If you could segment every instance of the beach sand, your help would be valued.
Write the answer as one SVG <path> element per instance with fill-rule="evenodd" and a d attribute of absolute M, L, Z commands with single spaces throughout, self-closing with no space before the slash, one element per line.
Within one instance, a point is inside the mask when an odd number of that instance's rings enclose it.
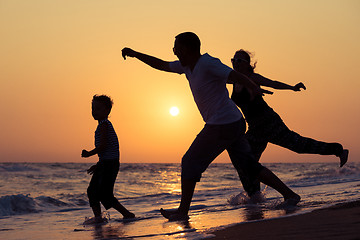
<path fill-rule="evenodd" d="M 216 237 L 210 239 L 236 239 L 247 240 L 264 239 L 275 240 L 279 239 L 294 240 L 314 239 L 331 240 L 360 240 L 360 200 L 352 202 L 339 204 L 327 208 L 315 210 L 313 212 L 281 218 L 245 223 L 236 225 L 220 230 L 213 232 Z"/>

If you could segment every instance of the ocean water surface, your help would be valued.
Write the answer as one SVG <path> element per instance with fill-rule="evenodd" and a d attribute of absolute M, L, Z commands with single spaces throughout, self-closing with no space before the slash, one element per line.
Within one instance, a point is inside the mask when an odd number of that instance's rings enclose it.
<path fill-rule="evenodd" d="M 262 185 L 265 201 L 257 204 L 248 203 L 245 194 L 240 194 L 243 190 L 236 172 L 231 164 L 212 163 L 197 185 L 190 211 L 190 220 L 185 222 L 170 222 L 161 216 L 159 208 L 170 209 L 179 206 L 180 196 L 180 164 L 139 164 L 121 163 L 120 170 L 115 186 L 114 192 L 119 201 L 139 218 L 135 221 L 123 221 L 121 214 L 112 209 L 106 212 L 109 222 L 103 225 L 82 225 L 86 217 L 93 217 L 86 194 L 86 190 L 91 177 L 85 171 L 93 164 L 89 163 L 0 163 L 0 239 L 155 239 L 197 239 L 212 238 L 209 232 L 232 224 L 298 214 L 338 203 L 360 199 L 360 163 L 350 163 L 340 169 L 337 163 L 284 163 L 264 164 L 281 178 L 285 183 L 303 198 L 296 208 L 280 208 L 279 205 L 283 200 L 280 194 L 269 187 Z"/>

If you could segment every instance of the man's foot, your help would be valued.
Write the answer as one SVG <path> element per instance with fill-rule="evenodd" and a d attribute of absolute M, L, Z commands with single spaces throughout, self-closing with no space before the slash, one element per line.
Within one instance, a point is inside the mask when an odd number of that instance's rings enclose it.
<path fill-rule="evenodd" d="M 162 208 L 161 207 L 160 211 L 162 215 L 163 216 L 169 220 L 172 221 L 182 221 L 190 219 L 188 218 L 190 217 L 186 214 L 179 213 L 179 211 L 177 210 L 165 210 Z"/>
<path fill-rule="evenodd" d="M 130 219 L 135 218 L 135 214 L 134 214 L 130 212 L 128 214 L 124 215 L 123 214 L 123 219 Z"/>
<path fill-rule="evenodd" d="M 346 163 L 348 159 L 349 150 L 348 149 L 344 149 L 342 153 L 341 153 L 339 157 L 340 159 L 340 167 L 344 166 Z"/>

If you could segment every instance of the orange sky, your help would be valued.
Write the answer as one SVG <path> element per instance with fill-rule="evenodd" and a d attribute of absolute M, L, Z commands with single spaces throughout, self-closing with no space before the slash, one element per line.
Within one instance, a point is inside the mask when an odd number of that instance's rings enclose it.
<path fill-rule="evenodd" d="M 236 50 L 243 48 L 253 52 L 257 61 L 257 71 L 267 77 L 292 84 L 302 81 L 308 87 L 305 92 L 278 91 L 272 96 L 267 96 L 266 100 L 279 114 L 290 128 L 305 136 L 325 141 L 338 141 L 350 149 L 350 161 L 359 161 L 360 123 L 360 67 L 359 63 L 360 49 L 360 1 L 338 1 L 285 1 L 242 1 L 188 0 L 179 2 L 163 0 L 105 1 L 73 0 L 69 1 L 57 0 L 0 0 L 0 76 L 2 93 L 0 97 L 1 115 L 0 162 L 23 161 L 62 162 L 97 161 L 96 156 L 86 160 L 80 158 L 81 150 L 93 148 L 94 132 L 98 123 L 91 118 L 91 99 L 94 94 L 108 94 L 114 99 L 115 104 L 110 118 L 119 136 L 123 162 L 180 162 L 181 158 L 203 125 L 184 76 L 156 71 L 134 59 L 124 61 L 119 52 L 125 45 L 169 61 L 176 59 L 172 52 L 174 36 L 181 32 L 192 31 L 198 34 L 202 42 L 202 53 L 208 52 L 230 66 L 230 59 Z M 262 162 L 277 162 L 338 161 L 334 156 L 299 155 L 271 144 L 263 155 Z M 174 117 L 169 114 L 170 106 L 179 106 L 180 114 Z M 218 157 L 217 162 L 229 162 L 227 154 Z"/>

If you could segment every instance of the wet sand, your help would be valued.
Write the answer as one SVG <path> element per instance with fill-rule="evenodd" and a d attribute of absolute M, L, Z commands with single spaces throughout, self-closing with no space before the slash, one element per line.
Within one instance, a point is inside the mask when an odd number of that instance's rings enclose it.
<path fill-rule="evenodd" d="M 213 232 L 216 237 L 210 239 L 253 240 L 264 239 L 275 240 L 279 239 L 294 240 L 314 239 L 329 240 L 360 240 L 360 200 L 352 202 L 339 204 L 330 207 L 299 215 L 292 216 L 255 222 L 244 223 Z"/>

